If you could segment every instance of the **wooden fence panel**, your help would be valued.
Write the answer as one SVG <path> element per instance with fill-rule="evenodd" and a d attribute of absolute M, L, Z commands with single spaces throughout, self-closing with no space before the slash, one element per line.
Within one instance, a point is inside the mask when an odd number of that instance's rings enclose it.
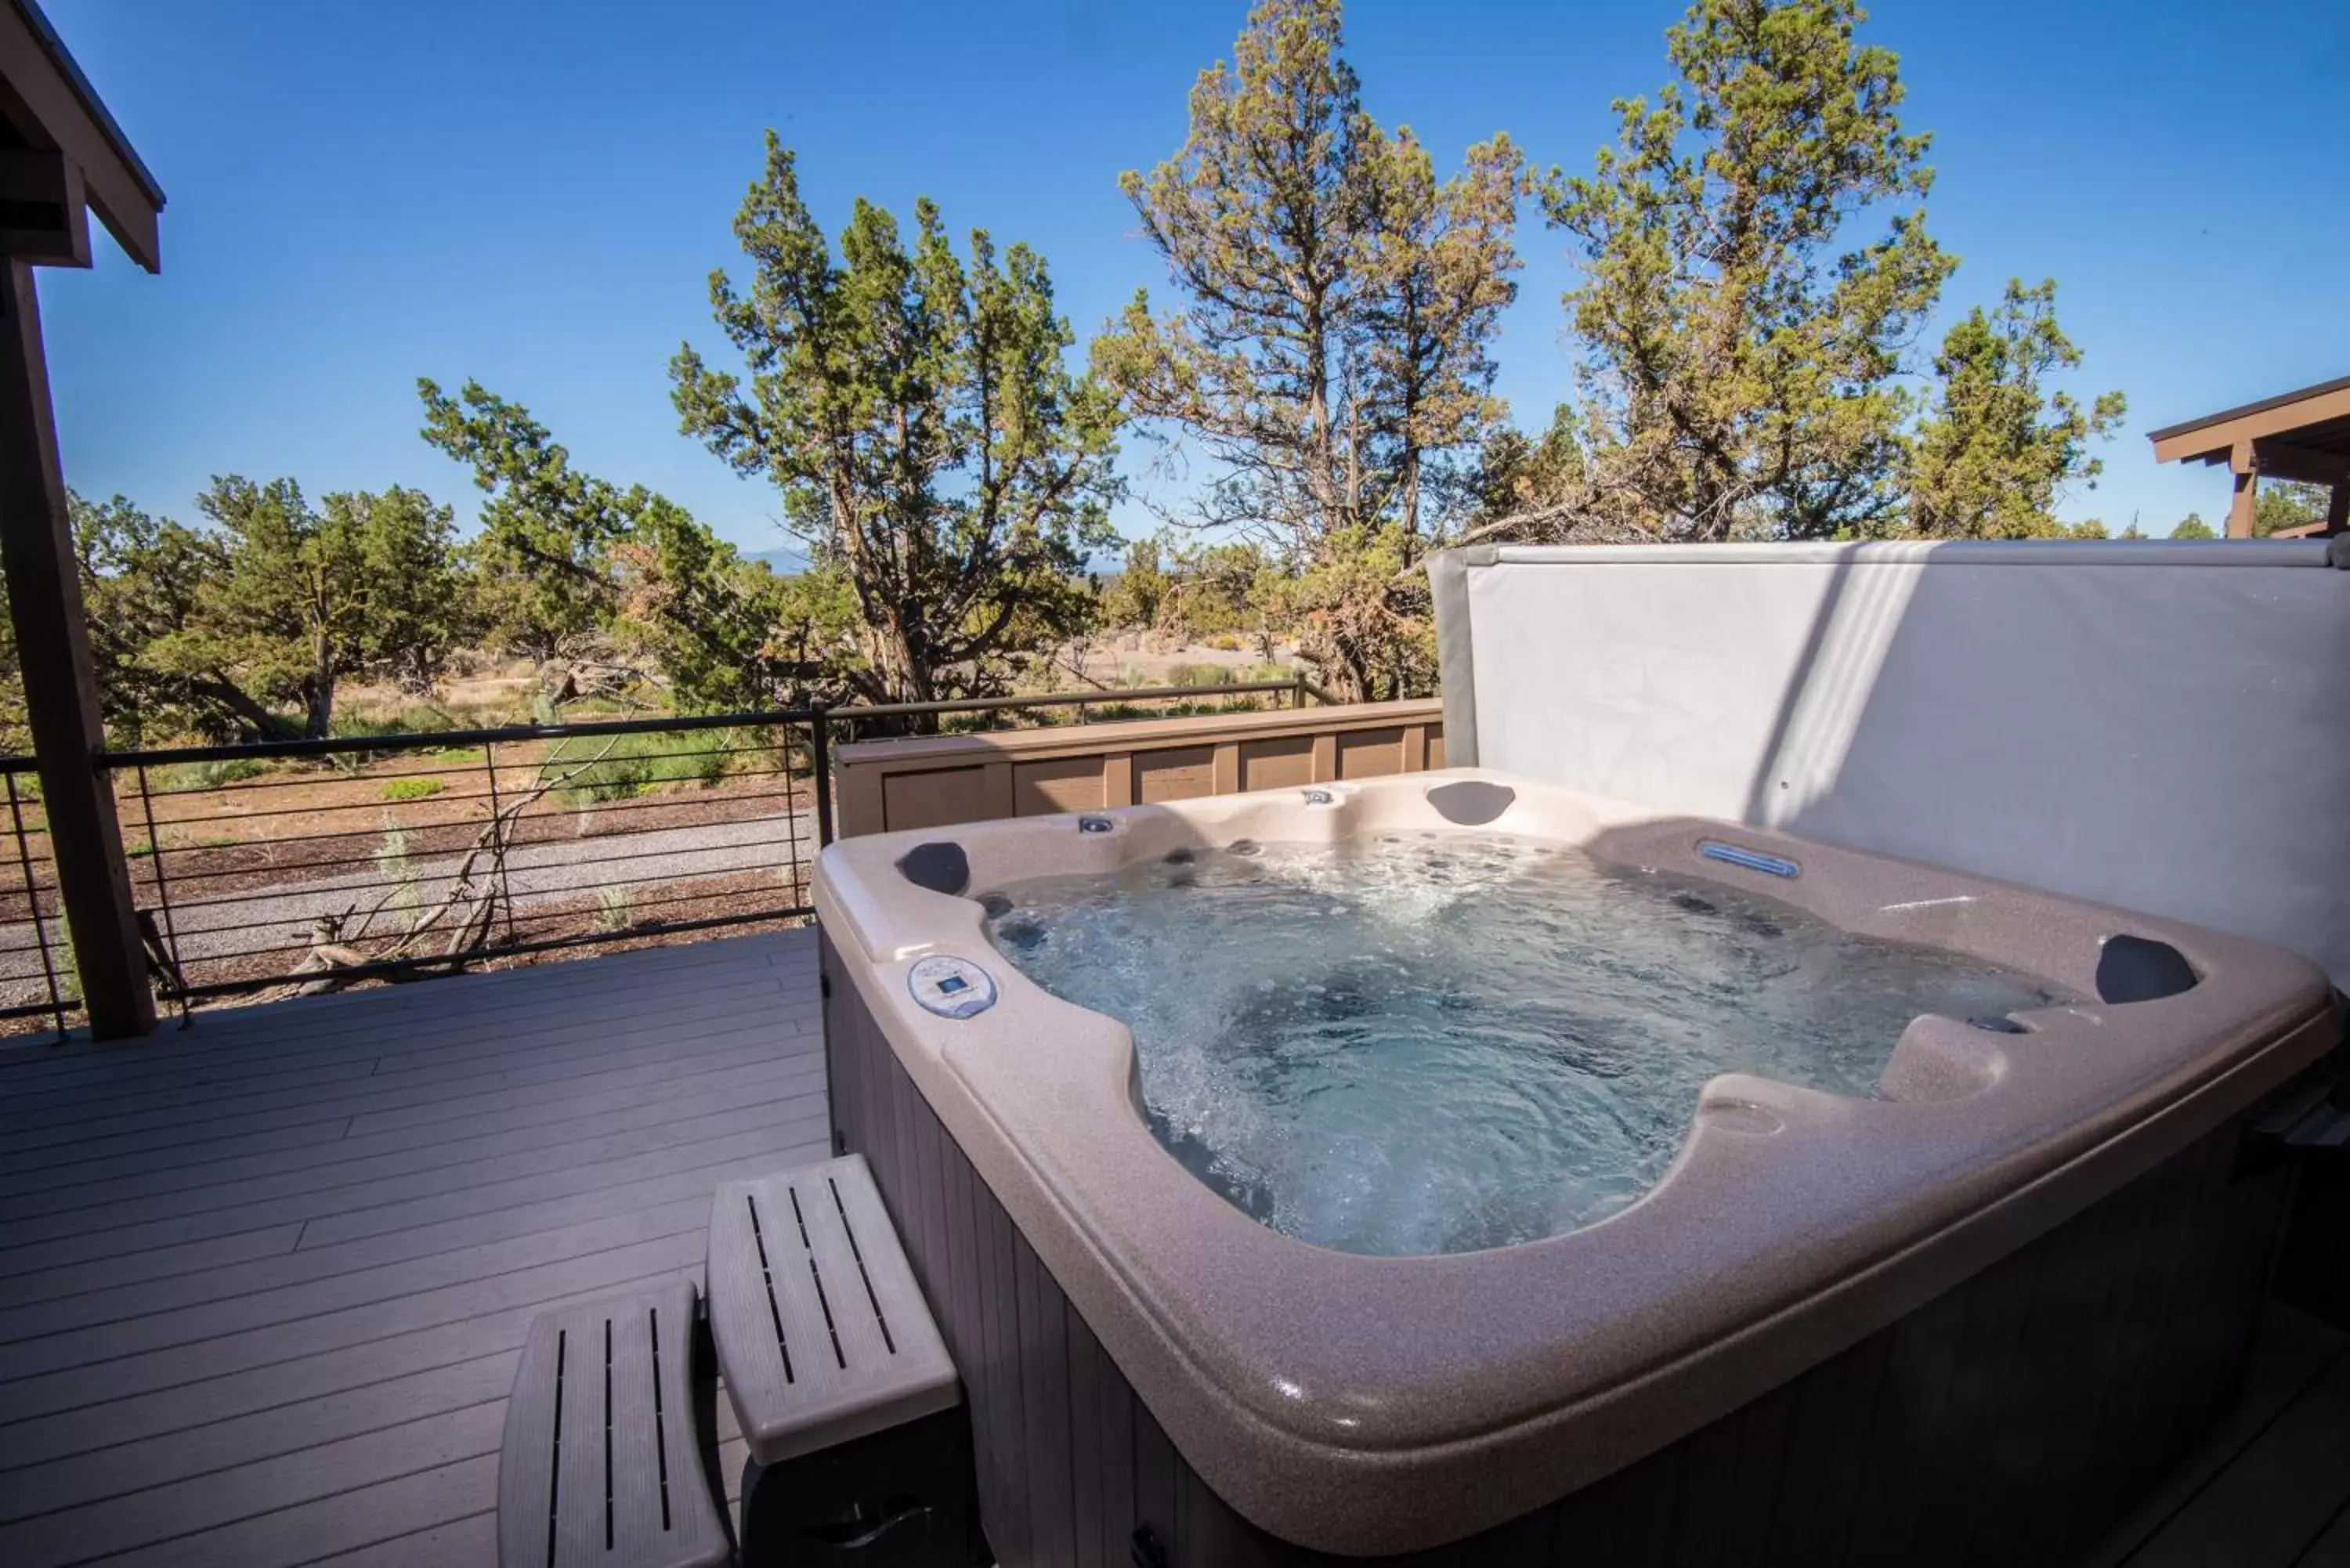
<path fill-rule="evenodd" d="M 834 754 L 837 817 L 842 836 L 936 826 L 995 818 L 1097 809 L 1419 771 L 1443 766 L 1441 702 L 1429 700 L 1076 725 L 972 734 L 869 741 L 840 746 Z"/>

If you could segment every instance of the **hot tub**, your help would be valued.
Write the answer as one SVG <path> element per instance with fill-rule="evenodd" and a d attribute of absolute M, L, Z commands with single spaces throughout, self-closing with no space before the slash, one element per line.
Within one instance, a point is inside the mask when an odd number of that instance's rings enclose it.
<path fill-rule="evenodd" d="M 2064 1561 L 2097 1537 L 2231 1399 L 2261 1305 L 2290 1173 L 2243 1137 L 2259 1102 L 2330 1048 L 2340 1027 L 2326 980 L 2307 961 L 2260 944 L 1955 873 L 1462 771 L 845 840 L 823 852 L 816 883 L 837 1143 L 868 1157 L 970 1394 L 983 1525 L 1003 1563 L 1225 1564 L 1313 1561 L 1319 1553 L 1445 1563 Z M 1873 1086 L 1842 1094 L 1734 1072 L 1702 1084 L 1670 1164 L 1634 1202 L 1518 1244 L 1414 1256 L 1363 1255 L 1284 1235 L 1193 1174 L 1148 1126 L 1128 1027 L 1040 990 L 989 938 L 999 890 L 1052 872 L 1107 874 L 1256 846 L 1337 845 L 1369 836 L 1498 834 L 1815 917 L 1857 937 L 1936 950 L 2043 981 L 2050 1002 L 1990 1018 L 1918 1016 L 1897 1033 Z"/>

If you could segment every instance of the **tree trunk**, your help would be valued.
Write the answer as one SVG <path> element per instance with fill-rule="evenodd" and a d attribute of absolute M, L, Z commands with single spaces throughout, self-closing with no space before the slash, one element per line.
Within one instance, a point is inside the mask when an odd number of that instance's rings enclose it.
<path fill-rule="evenodd" d="M 306 716 L 305 737 L 310 739 L 324 739 L 329 734 L 335 691 L 334 677 L 323 674 L 305 682 L 304 697 Z"/>
<path fill-rule="evenodd" d="M 1403 541 L 1401 545 L 1402 565 L 1408 568 L 1414 565 L 1419 553 L 1420 495 L 1421 454 L 1419 446 L 1408 447 L 1403 455 L 1404 475 L 1402 496 Z"/>
<path fill-rule="evenodd" d="M 1360 703 L 1370 700 L 1370 680 L 1366 660 L 1356 639 L 1342 631 L 1331 633 L 1328 639 L 1330 659 L 1322 665 L 1322 673 L 1334 700 L 1340 704 Z"/>
<path fill-rule="evenodd" d="M 226 732 L 234 738 L 265 741 L 291 738 L 291 725 L 255 700 L 224 676 L 198 676 L 187 678 L 187 695 L 220 710 L 219 716 L 240 721 L 249 732 L 238 738 L 233 730 Z M 214 730 L 218 718 L 204 727 Z"/>

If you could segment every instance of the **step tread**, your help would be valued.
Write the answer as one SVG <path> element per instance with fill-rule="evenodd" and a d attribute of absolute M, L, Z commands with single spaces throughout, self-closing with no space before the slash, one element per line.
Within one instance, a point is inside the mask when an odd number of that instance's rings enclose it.
<path fill-rule="evenodd" d="M 723 1184 L 717 1189 L 709 1231 L 710 1318 L 724 1386 L 754 1456 L 764 1465 L 810 1453 L 951 1407 L 961 1399 L 957 1374 L 862 1156 L 849 1155 L 760 1179 Z"/>
<path fill-rule="evenodd" d="M 681 1276 L 642 1291 L 542 1314 L 531 1326 L 509 1400 L 499 1466 L 498 1550 L 504 1568 L 559 1568 L 593 1563 L 607 1568 L 721 1568 L 731 1561 L 732 1544 L 705 1476 L 694 1414 L 693 1348 L 698 1303 L 692 1282 Z"/>

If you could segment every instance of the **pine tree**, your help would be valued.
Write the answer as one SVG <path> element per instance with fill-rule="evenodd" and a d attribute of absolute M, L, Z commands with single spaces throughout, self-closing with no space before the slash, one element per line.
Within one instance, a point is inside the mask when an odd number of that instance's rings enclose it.
<path fill-rule="evenodd" d="M 1236 43 L 1232 63 L 1211 66 L 1193 85 L 1186 144 L 1148 174 L 1130 171 L 1120 179 L 1181 300 L 1172 313 L 1156 315 L 1144 290 L 1094 348 L 1094 364 L 1131 417 L 1203 452 L 1210 472 L 1179 509 L 1187 524 L 1244 528 L 1279 549 L 1306 647 L 1334 691 L 1348 699 L 1388 695 L 1426 683 L 1430 656 L 1423 592 L 1412 567 L 1464 491 L 1451 467 L 1501 420 L 1490 351 L 1519 265 L 1512 241 L 1523 158 L 1503 135 L 1469 150 L 1461 171 L 1440 182 L 1430 151 L 1407 130 L 1386 132 L 1361 109 L 1358 80 L 1345 60 L 1337 0 L 1261 0 Z"/>
<path fill-rule="evenodd" d="M 2256 486 L 2252 536 L 2265 538 L 2285 530 L 2302 528 L 2324 520 L 2330 497 L 2327 486 L 2302 482 L 2283 481 L 2261 481 Z"/>

